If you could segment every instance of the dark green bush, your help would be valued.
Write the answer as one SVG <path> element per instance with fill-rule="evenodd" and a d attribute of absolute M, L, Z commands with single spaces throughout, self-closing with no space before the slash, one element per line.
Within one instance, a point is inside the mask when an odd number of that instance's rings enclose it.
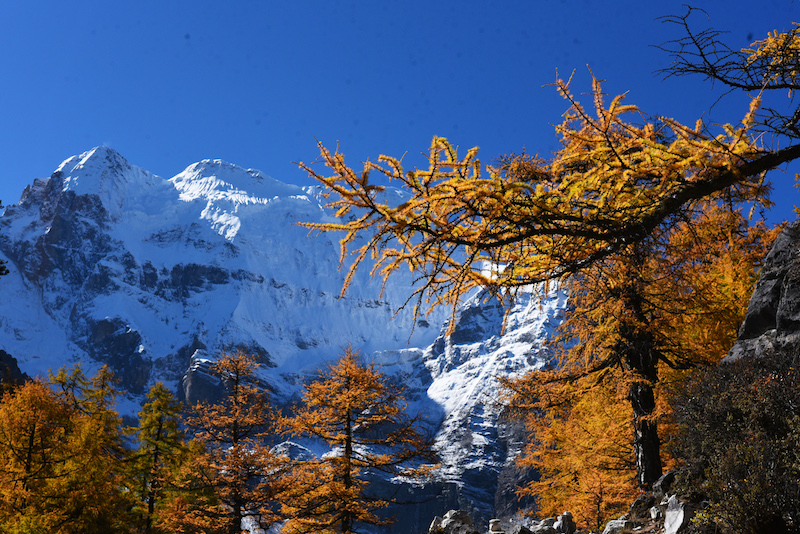
<path fill-rule="evenodd" d="M 756 533 L 800 532 L 800 378 L 795 355 L 772 355 L 759 358 L 746 358 L 695 374 L 676 396 L 673 405 L 677 432 L 672 441 L 672 454 L 687 465 L 677 480 L 677 490 L 710 504 L 701 517 L 728 532 Z"/>

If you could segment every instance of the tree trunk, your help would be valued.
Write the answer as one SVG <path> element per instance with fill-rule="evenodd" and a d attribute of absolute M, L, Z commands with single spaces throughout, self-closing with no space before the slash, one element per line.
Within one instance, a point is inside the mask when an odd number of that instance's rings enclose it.
<path fill-rule="evenodd" d="M 344 467 L 343 480 L 344 486 L 347 491 L 348 502 L 344 503 L 346 507 L 342 514 L 341 532 L 345 534 L 352 532 L 354 520 L 353 515 L 349 508 L 350 503 L 349 500 L 350 496 L 349 491 L 353 485 L 352 474 L 351 472 L 352 468 L 351 462 L 353 454 L 353 437 L 352 420 L 349 406 L 348 405 L 345 421 L 345 436 Z"/>
<path fill-rule="evenodd" d="M 634 438 L 633 442 L 637 472 L 637 480 L 640 488 L 648 492 L 663 473 L 660 456 L 660 440 L 658 434 L 657 423 L 649 418 L 655 412 L 655 400 L 652 386 L 649 382 L 644 381 L 631 384 L 628 396 L 634 413 Z"/>
<path fill-rule="evenodd" d="M 149 484 L 149 491 L 145 485 L 147 497 L 148 511 L 145 528 L 145 533 L 150 534 L 153 530 L 152 524 L 155 508 L 156 495 L 160 488 L 160 484 L 158 479 L 159 475 L 160 450 L 158 445 L 162 438 L 164 419 L 164 415 L 159 415 L 158 420 L 158 425 L 154 441 L 155 445 L 153 450 L 151 470 Z"/>
<path fill-rule="evenodd" d="M 643 297 L 644 291 L 640 280 L 634 274 L 639 268 L 634 261 L 635 270 L 631 274 L 629 283 L 622 295 L 622 301 L 629 315 L 628 320 L 624 320 L 620 327 L 621 344 L 618 348 L 625 370 L 633 375 L 628 394 L 628 399 L 632 405 L 634 435 L 633 440 L 638 486 L 645 491 L 649 491 L 662 473 L 662 466 L 660 456 L 660 441 L 656 422 L 653 418 L 656 406 L 653 386 L 658 380 L 657 367 L 659 353 L 654 335 L 648 330 L 649 314 L 644 311 L 646 305 Z"/>

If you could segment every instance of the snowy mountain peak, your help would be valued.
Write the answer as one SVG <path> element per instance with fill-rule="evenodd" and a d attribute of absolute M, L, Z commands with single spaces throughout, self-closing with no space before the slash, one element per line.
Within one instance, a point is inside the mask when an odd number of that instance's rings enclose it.
<path fill-rule="evenodd" d="M 281 182 L 264 174 L 257 170 L 243 168 L 218 159 L 207 159 L 191 165 L 170 180 L 181 194 L 181 200 L 188 201 L 199 199 L 204 199 L 210 201 L 226 199 L 235 203 L 262 203 L 276 197 L 283 197 L 303 195 L 303 190 L 299 187 Z"/>
<path fill-rule="evenodd" d="M 138 167 L 133 166 L 121 155 L 112 148 L 103 146 L 96 148 L 65 160 L 56 170 L 52 177 L 59 180 L 61 191 L 71 191 L 78 195 L 97 195 L 106 209 L 112 217 L 118 216 L 123 208 L 126 198 L 137 196 L 142 191 L 162 183 L 163 179 Z"/>
<path fill-rule="evenodd" d="M 421 503 L 394 532 L 423 531 L 414 518 L 428 518 L 450 508 L 467 506 L 484 522 L 506 508 L 513 514 L 515 502 L 495 500 L 495 495 L 514 495 L 515 470 L 510 465 L 520 448 L 513 426 L 501 422 L 498 376 L 513 376 L 544 365 L 548 358 L 545 346 L 566 305 L 563 293 L 522 292 L 505 319 L 503 306 L 483 291 L 460 306 L 451 332 L 445 326 L 451 310 L 438 308 L 422 320 L 402 305 L 414 289 L 414 274 L 401 269 L 383 288 L 365 270 L 357 272 L 345 296 L 340 295 L 343 281 L 336 235 L 311 233 L 295 223 L 332 220 L 312 187 L 303 189 L 219 160 L 201 160 L 168 181 L 132 165 L 111 148 L 99 147 L 66 160 L 51 177 L 28 185 L 19 203 L 0 213 L 0 255 L 12 272 L 1 281 L 6 298 L 0 300 L 0 349 L 16 358 L 21 369 L 32 376 L 78 362 L 89 375 L 101 365 L 109 365 L 126 391 L 118 407 L 125 415 L 135 415 L 149 386 L 161 380 L 189 403 L 213 396 L 219 385 L 205 374 L 208 363 L 222 353 L 241 349 L 259 358 L 261 379 L 276 402 L 287 406 L 300 396 L 300 386 L 350 344 L 406 389 L 410 413 L 419 413 L 437 431 L 436 445 L 442 461 L 439 480 L 421 495 L 415 488 L 409 500 Z M 387 202 L 401 202 L 404 192 L 389 188 L 384 193 Z"/>

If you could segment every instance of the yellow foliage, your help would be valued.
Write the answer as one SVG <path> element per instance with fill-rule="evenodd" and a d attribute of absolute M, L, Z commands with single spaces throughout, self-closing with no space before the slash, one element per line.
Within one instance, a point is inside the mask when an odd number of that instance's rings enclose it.
<path fill-rule="evenodd" d="M 212 366 L 211 371 L 221 379 L 227 389 L 224 397 L 217 403 L 199 403 L 194 406 L 186 422 L 193 431 L 197 442 L 191 462 L 184 466 L 177 483 L 182 489 L 162 513 L 162 522 L 172 528 L 194 533 L 204 525 L 215 525 L 214 529 L 231 534 L 241 533 L 241 522 L 246 517 L 265 530 L 279 519 L 275 509 L 276 496 L 280 492 L 286 459 L 272 453 L 266 442 L 276 433 L 278 419 L 255 375 L 258 365 L 253 357 L 242 352 L 225 354 Z"/>
<path fill-rule="evenodd" d="M 689 368 L 715 364 L 727 353 L 741 324 L 754 283 L 758 263 L 764 257 L 778 229 L 768 230 L 761 224 L 751 225 L 737 212 L 716 204 L 707 204 L 690 220 L 675 225 L 657 248 L 649 250 L 636 264 L 615 263 L 599 265 L 575 278 L 571 286 L 573 309 L 562 325 L 552 348 L 561 361 L 554 371 L 531 373 L 519 379 L 507 381 L 511 408 L 521 414 L 532 434 L 521 462 L 541 471 L 543 479 L 524 488 L 522 492 L 538 496 L 543 515 L 570 508 L 580 520 L 597 529 L 607 520 L 623 513 L 638 489 L 634 440 L 639 425 L 649 424 L 651 432 L 664 422 L 669 394 L 682 383 Z M 655 399 L 648 413 L 631 410 L 634 393 L 650 387 Z M 655 356 L 649 365 L 636 365 L 635 357 Z M 629 345 L 643 342 L 650 344 L 630 352 Z M 673 461 L 663 457 L 659 461 L 668 467 Z M 670 428 L 659 436 L 670 436 Z"/>
<path fill-rule="evenodd" d="M 111 375 L 106 367 L 88 380 L 77 366 L 71 370 L 62 370 L 53 379 L 53 385 L 39 381 L 29 382 L 4 393 L 0 402 L 0 526 L 14 532 L 50 532 L 58 534 L 123 532 L 127 526 L 127 511 L 131 503 L 126 493 L 121 458 L 123 454 L 122 437 L 119 417 L 112 408 L 115 392 Z"/>
<path fill-rule="evenodd" d="M 524 465 L 537 469 L 541 478 L 520 489 L 520 493 L 537 496 L 537 515 L 544 517 L 557 515 L 570 509 L 578 524 L 586 525 L 599 532 L 607 520 L 625 513 L 638 492 L 635 467 L 631 446 L 630 409 L 626 404 L 624 391 L 610 379 L 599 386 L 585 378 L 570 386 L 562 403 L 546 411 L 527 411 L 525 419 L 532 436 L 518 462 Z M 525 381 L 514 384 L 516 393 L 522 394 L 526 385 Z"/>
<path fill-rule="evenodd" d="M 301 163 L 301 167 L 326 187 L 339 222 L 305 225 L 316 230 L 341 232 L 341 261 L 349 269 L 342 292 L 346 291 L 356 269 L 372 262 L 372 274 L 385 280 L 404 265 L 411 269 L 420 281 L 409 298 L 417 311 L 441 305 L 456 307 L 469 291 L 484 286 L 508 305 L 522 286 L 553 281 L 569 285 L 573 308 L 559 333 L 556 370 L 527 377 L 527 394 L 514 399 L 543 415 L 553 423 L 552 448 L 564 451 L 555 432 L 577 425 L 597 429 L 589 409 L 575 402 L 574 386 L 590 396 L 613 394 L 628 403 L 637 485 L 646 490 L 662 472 L 658 426 L 666 390 L 679 382 L 687 368 L 716 361 L 728 350 L 741 318 L 757 265 L 773 235 L 761 223 L 750 227 L 738 210 L 741 205 L 769 207 L 766 172 L 800 157 L 799 111 L 760 110 L 765 89 L 794 89 L 797 82 L 797 29 L 756 42 L 752 51 L 735 52 L 720 45 L 714 30 L 693 34 L 684 16 L 667 19 L 684 27 L 687 37 L 674 41 L 672 74 L 700 73 L 729 87 L 756 93 L 739 124 L 723 124 L 714 130 L 699 120 L 691 127 L 670 118 L 648 115 L 619 95 L 609 100 L 594 76 L 591 105 L 585 105 L 572 94 L 569 80 L 554 83 L 569 106 L 556 130 L 562 146 L 550 159 L 524 154 L 501 157 L 499 164 L 481 167 L 475 147 L 462 156 L 445 138 L 434 137 L 428 153 L 428 168 L 406 171 L 398 159 L 382 156 L 357 172 L 347 165 L 342 154 L 319 145 L 321 160 L 333 174 L 326 176 Z M 399 206 L 382 201 L 384 188 L 370 181 L 373 173 L 403 188 L 408 196 Z M 796 143 L 774 151 L 759 144 L 762 132 L 773 132 Z M 567 473 L 581 463 L 566 457 L 558 468 Z M 623 487 L 616 480 L 596 487 Z M 587 470 L 598 462 L 586 461 Z"/>
<path fill-rule="evenodd" d="M 649 118 L 634 106 L 623 104 L 621 95 L 605 106 L 599 81 L 594 81 L 595 107 L 593 116 L 570 94 L 569 83 L 558 79 L 556 85 L 571 105 L 557 131 L 564 147 L 550 160 L 527 156 L 510 156 L 482 174 L 476 146 L 463 156 L 444 138 L 434 136 L 428 155 L 428 169 L 406 172 L 398 159 L 381 156 L 376 163 L 367 161 L 359 173 L 346 165 L 343 155 L 319 145 L 322 160 L 334 173 L 325 177 L 301 162 L 301 166 L 335 195 L 330 203 L 341 223 L 306 223 L 307 228 L 341 232 L 341 262 L 348 263 L 357 236 L 367 237 L 353 252 L 343 292 L 350 283 L 353 274 L 366 259 L 375 260 L 372 273 L 385 279 L 403 265 L 420 274 L 423 281 L 409 298 L 418 306 L 457 305 L 461 296 L 479 286 L 491 287 L 502 298 L 510 298 L 515 287 L 570 276 L 591 264 L 624 251 L 631 243 L 639 241 L 699 200 L 723 192 L 732 202 L 751 201 L 764 202 L 768 190 L 759 174 L 773 165 L 749 134 L 757 99 L 739 127 L 727 126 L 719 136 L 708 135 L 700 122 L 693 129 L 666 118 L 646 120 L 639 126 L 631 120 Z M 410 198 L 396 207 L 380 201 L 384 187 L 369 182 L 374 171 L 403 186 Z"/>
<path fill-rule="evenodd" d="M 376 513 L 396 499 L 372 493 L 368 479 L 377 472 L 418 479 L 426 475 L 431 467 L 419 463 L 435 460 L 430 439 L 417 429 L 417 420 L 406 415 L 402 389 L 390 385 L 383 374 L 359 361 L 360 355 L 348 347 L 338 362 L 327 369 L 318 380 L 306 385 L 302 404 L 294 415 L 285 420 L 288 434 L 320 439 L 333 448 L 332 453 L 321 458 L 295 462 L 287 483 L 289 490 L 282 497 L 283 512 L 289 519 L 282 532 L 294 533 L 313 532 L 329 533 L 338 532 L 345 533 L 356 532 L 357 524 L 385 525 L 392 521 Z"/>
<path fill-rule="evenodd" d="M 743 53 L 748 54 L 747 60 L 749 65 L 766 63 L 767 78 L 764 83 L 780 83 L 785 84 L 798 83 L 800 79 L 800 32 L 799 34 L 800 24 L 793 23 L 794 28 L 786 32 L 771 31 L 765 39 L 753 43 L 750 48 L 744 49 Z"/>

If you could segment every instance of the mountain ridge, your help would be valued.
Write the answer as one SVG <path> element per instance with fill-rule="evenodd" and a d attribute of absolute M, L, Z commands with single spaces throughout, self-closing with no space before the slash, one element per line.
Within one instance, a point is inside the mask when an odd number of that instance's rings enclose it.
<path fill-rule="evenodd" d="M 239 349 L 254 353 L 262 363 L 260 378 L 279 405 L 296 400 L 300 385 L 350 344 L 407 389 L 412 410 L 424 411 L 437 429 L 436 441 L 443 463 L 439 501 L 472 510 L 476 518 L 488 519 L 498 507 L 513 510 L 514 504 L 495 502 L 499 479 L 520 449 L 497 426 L 502 413 L 496 376 L 511 376 L 547 364 L 546 343 L 567 303 L 563 293 L 532 288 L 522 292 L 504 321 L 504 309 L 486 292 L 476 292 L 456 310 L 454 329 L 446 333 L 451 310 L 438 309 L 421 318 L 402 306 L 413 290 L 413 274 L 400 272 L 383 288 L 361 268 L 345 296 L 340 294 L 344 279 L 335 234 L 309 232 L 295 223 L 332 220 L 316 187 L 301 188 L 219 160 L 202 160 L 167 180 L 132 165 L 114 150 L 102 147 L 65 160 L 49 179 L 36 180 L 26 188 L 18 204 L 7 206 L 0 219 L 0 259 L 7 259 L 12 273 L 0 281 L 9 297 L 0 303 L 0 348 L 17 358 L 21 370 L 33 376 L 79 362 L 88 373 L 106 363 L 121 379 L 126 393 L 120 400 L 120 412 L 135 415 L 149 385 L 161 380 L 189 403 L 213 394 L 201 371 L 218 353 Z M 402 198 L 402 192 L 384 192 Z"/>

